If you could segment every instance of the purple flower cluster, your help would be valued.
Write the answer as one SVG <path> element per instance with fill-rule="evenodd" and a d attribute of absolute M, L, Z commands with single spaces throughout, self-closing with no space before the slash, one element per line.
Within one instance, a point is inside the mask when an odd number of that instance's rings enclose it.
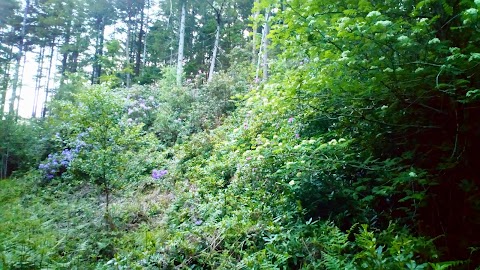
<path fill-rule="evenodd" d="M 46 180 L 50 180 L 66 171 L 70 165 L 71 161 L 77 156 L 81 149 L 85 147 L 86 143 L 82 139 L 91 129 L 88 130 L 88 131 L 80 133 L 77 137 L 75 144 L 75 148 L 71 149 L 65 149 L 60 153 L 49 154 L 45 162 L 40 164 L 38 168 L 42 171 Z M 56 137 L 61 137 L 57 132 Z"/>
<path fill-rule="evenodd" d="M 144 117 L 149 117 L 153 108 L 154 108 L 158 105 L 157 104 L 154 97 L 150 96 L 147 98 L 142 97 L 137 95 L 138 96 L 128 97 L 130 99 L 130 103 L 127 107 L 127 118 L 128 116 L 127 124 L 132 124 L 138 120 L 142 121 L 141 119 L 146 118 Z"/>
<path fill-rule="evenodd" d="M 49 180 L 53 179 L 56 175 L 60 174 L 66 170 L 70 164 L 70 162 L 74 159 L 77 152 L 75 150 L 65 149 L 59 154 L 49 154 L 45 163 L 41 163 L 39 166 L 39 170 L 43 171 L 45 179 Z"/>
<path fill-rule="evenodd" d="M 79 134 L 78 134 L 74 144 L 75 145 L 74 152 L 76 153 L 80 152 L 81 149 L 87 146 L 87 144 L 81 139 L 84 137 L 89 134 L 87 133 L 89 132 L 83 132 Z M 88 130 L 91 131 L 91 129 Z"/>
<path fill-rule="evenodd" d="M 158 170 L 154 169 L 151 174 L 152 178 L 157 180 L 165 176 L 168 172 L 167 170 Z"/>

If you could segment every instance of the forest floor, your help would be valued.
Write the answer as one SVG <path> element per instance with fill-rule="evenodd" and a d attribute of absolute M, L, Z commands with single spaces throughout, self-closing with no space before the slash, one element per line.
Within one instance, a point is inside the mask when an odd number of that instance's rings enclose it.
<path fill-rule="evenodd" d="M 174 195 L 167 192 L 162 192 L 160 188 L 151 183 L 145 183 L 135 188 L 132 186 L 126 187 L 120 192 L 115 193 L 110 204 L 109 217 L 105 216 L 105 196 L 92 185 L 86 184 L 79 186 L 62 184 L 42 186 L 28 178 L 0 180 L 0 270 L 2 265 L 8 265 L 15 269 L 42 269 L 42 265 L 55 265 L 60 268 L 67 268 L 89 265 L 93 268 L 92 262 L 105 260 L 112 257 L 123 238 L 130 232 L 141 230 L 142 226 L 148 225 L 149 229 L 164 226 L 163 213 L 168 207 L 169 202 L 174 199 Z"/>

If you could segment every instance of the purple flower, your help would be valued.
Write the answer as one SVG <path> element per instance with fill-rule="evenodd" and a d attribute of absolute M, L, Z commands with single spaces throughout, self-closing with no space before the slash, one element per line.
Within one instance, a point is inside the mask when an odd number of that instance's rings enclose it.
<path fill-rule="evenodd" d="M 295 135 L 296 140 L 297 139 L 301 138 L 300 137 L 300 136 L 297 132 Z"/>
<path fill-rule="evenodd" d="M 294 119 L 295 118 L 291 117 L 288 119 L 288 123 L 293 123 Z"/>
<path fill-rule="evenodd" d="M 157 170 L 155 169 L 153 170 L 151 175 L 153 179 L 157 180 L 165 176 L 168 172 L 167 170 Z"/>
<path fill-rule="evenodd" d="M 76 150 L 81 150 L 79 149 L 86 146 L 86 143 L 83 141 L 77 139 L 76 142 Z"/>
<path fill-rule="evenodd" d="M 195 225 L 199 226 L 204 222 L 201 220 L 196 220 L 195 223 Z"/>
<path fill-rule="evenodd" d="M 73 153 L 70 149 L 66 149 L 62 151 L 62 155 L 64 159 L 64 161 L 68 161 L 68 162 L 72 160 L 74 157 Z"/>

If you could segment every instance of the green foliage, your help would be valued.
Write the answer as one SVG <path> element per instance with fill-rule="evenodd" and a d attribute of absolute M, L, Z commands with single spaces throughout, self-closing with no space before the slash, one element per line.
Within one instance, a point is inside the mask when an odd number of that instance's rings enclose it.
<path fill-rule="evenodd" d="M 102 243 L 111 241 L 112 234 L 103 230 L 102 218 L 100 208 L 95 202 L 97 193 L 92 191 L 92 186 L 84 185 L 81 190 L 75 190 L 68 186 L 50 187 L 39 189 L 34 180 L 40 177 L 35 174 L 29 174 L 23 179 L 12 179 L 0 181 L 0 199 L 2 206 L 0 213 L 0 269 L 32 269 L 57 268 L 94 268 L 96 260 L 100 260 L 106 256 Z"/>
<path fill-rule="evenodd" d="M 88 88 L 76 95 L 73 102 L 61 102 L 57 104 L 53 113 L 57 121 L 61 121 L 60 131 L 64 136 L 59 143 L 61 148 L 77 149 L 78 153 L 68 165 L 66 173 L 61 176 L 65 179 L 86 180 L 101 185 L 106 195 L 106 211 L 108 212 L 110 190 L 123 186 L 125 182 L 132 181 L 139 178 L 142 174 L 155 168 L 154 151 L 158 150 L 158 144 L 155 137 L 151 134 L 147 134 L 142 130 L 142 125 L 129 122 L 124 114 L 125 106 L 125 99 L 117 93 L 103 85 Z"/>
<path fill-rule="evenodd" d="M 439 269 L 476 267 L 478 246 L 479 179 L 476 172 L 478 141 L 478 63 L 478 6 L 476 2 L 420 1 L 290 1 L 282 2 L 268 0 L 257 3 L 256 9 L 272 11 L 271 50 L 276 58 L 271 59 L 270 81 L 252 88 L 245 50 L 233 50 L 228 62 L 230 69 L 216 74 L 214 81 L 205 84 L 200 71 L 182 86 L 176 86 L 174 69 L 165 67 L 153 85 L 114 89 L 102 85 L 80 90 L 70 100 L 56 103 L 49 120 L 58 134 L 52 138 L 52 152 L 78 148 L 79 152 L 56 183 L 37 190 L 23 182 L 13 185 L 13 194 L 0 193 L 8 207 L 1 213 L 7 229 L 0 231 L 2 264 L 6 267 L 32 268 L 84 266 L 88 268 L 117 269 Z M 115 79 L 115 57 L 119 43 L 111 42 L 103 64 Z M 107 197 L 99 202 L 88 195 L 92 182 L 102 185 Z M 44 218 L 54 219 L 40 230 L 25 235 L 38 236 L 34 241 L 13 235 L 45 223 Z M 67 224 L 85 224 L 70 228 L 67 235 L 81 234 L 85 239 L 61 238 Z M 169 173 L 158 179 L 148 176 L 154 168 Z M 96 210 L 110 204 L 111 210 L 106 220 Z M 188 70 L 194 71 L 203 59 L 193 56 Z M 169 36 L 163 32 L 150 38 L 157 43 Z M 158 62 L 169 53 L 164 49 L 155 56 Z M 205 18 L 205 35 L 212 31 L 210 21 Z M 44 213 L 49 202 L 58 213 Z M 33 218 L 14 221 L 17 214 Z M 106 221 L 113 232 L 99 224 Z M 74 206 L 83 212 L 75 214 L 71 212 Z"/>
<path fill-rule="evenodd" d="M 1 158 L 0 167 L 0 178 L 5 178 L 15 171 L 26 171 L 37 165 L 40 160 L 45 153 L 46 144 L 41 138 L 48 133 L 40 122 L 33 120 L 25 120 L 21 119 L 16 121 L 14 116 L 8 115 L 4 119 L 0 119 L 0 154 Z"/>
<path fill-rule="evenodd" d="M 272 80 L 275 90 L 256 99 L 267 98 L 269 110 L 261 106 L 266 119 L 272 119 L 272 114 L 287 111 L 300 121 L 299 134 L 307 140 L 321 141 L 316 146 L 344 138 L 346 143 L 322 149 L 307 150 L 307 155 L 297 159 L 289 151 L 293 169 L 306 169 L 297 165 L 299 160 L 309 162 L 307 168 L 312 171 L 303 181 L 301 197 L 306 208 L 317 210 L 318 216 L 328 216 L 333 212 L 333 217 L 348 227 L 353 222 L 370 223 L 385 228 L 389 220 L 395 219 L 414 228 L 420 224 L 427 226 L 421 231 L 435 237 L 448 231 L 449 252 L 462 253 L 461 259 L 469 258 L 468 246 L 476 246 L 479 240 L 473 232 L 478 230 L 478 219 L 460 225 L 458 220 L 479 214 L 477 204 L 470 199 L 474 192 L 468 194 L 461 192 L 459 184 L 465 177 L 478 184 L 478 176 L 472 168 L 478 165 L 475 151 L 478 147 L 478 121 L 472 116 L 478 114 L 478 101 L 475 94 L 479 84 L 476 73 L 478 44 L 478 5 L 469 0 L 452 3 L 445 1 L 394 2 L 344 1 L 289 1 L 272 20 L 282 22 L 272 26 L 273 45 L 281 52 L 276 61 Z M 259 129 L 264 132 L 269 128 L 265 125 Z M 431 213 L 439 213 L 433 218 Z"/>
<path fill-rule="evenodd" d="M 201 84 L 200 79 L 191 81 L 183 87 L 176 86 L 175 75 L 175 69 L 166 67 L 163 71 L 163 78 L 152 85 L 145 86 L 135 85 L 130 88 L 121 90 L 123 96 L 127 96 L 127 121 L 138 124 L 142 123 L 144 130 L 155 133 L 161 142 L 170 146 L 177 142 L 183 141 L 191 134 L 212 128 L 221 124 L 224 117 L 235 109 L 235 104 L 231 97 L 247 91 L 247 83 L 240 73 L 221 73 L 209 84 Z"/>
<path fill-rule="evenodd" d="M 54 100 L 61 101 L 59 100 L 66 101 L 74 101 L 74 95 L 78 93 L 82 89 L 84 88 L 87 82 L 86 75 L 80 72 L 74 73 L 66 73 L 63 83 L 59 87 L 56 91 Z"/>
<path fill-rule="evenodd" d="M 392 225 L 383 231 L 367 230 L 367 225 L 362 226 L 354 225 L 349 232 L 344 232 L 331 222 L 305 220 L 302 204 L 296 194 L 298 181 L 290 172 L 282 175 L 269 176 L 268 170 L 277 166 L 274 158 L 280 158 L 279 149 L 287 141 L 264 141 L 261 147 L 257 145 L 254 149 L 271 147 L 276 153 L 275 157 L 249 150 L 244 145 L 250 126 L 246 130 L 234 116 L 228 123 L 216 129 L 213 134 L 202 133 L 194 136 L 186 143 L 175 147 L 175 156 L 170 164 L 169 171 L 176 180 L 175 190 L 176 198 L 166 213 L 166 223 L 156 228 L 142 230 L 135 236 L 126 236 L 122 242 L 133 247 L 120 250 L 112 263 L 127 268 L 143 268 L 147 267 L 170 268 L 178 266 L 200 269 L 210 268 L 221 269 L 290 269 L 294 268 L 305 269 L 375 269 L 379 265 L 385 269 L 426 268 L 425 258 L 435 259 L 437 255 L 430 241 L 413 237 L 406 231 Z M 258 137 L 253 140 L 259 144 L 263 138 Z M 294 152 L 286 155 L 295 156 Z M 286 125 L 292 125 L 286 120 Z"/>

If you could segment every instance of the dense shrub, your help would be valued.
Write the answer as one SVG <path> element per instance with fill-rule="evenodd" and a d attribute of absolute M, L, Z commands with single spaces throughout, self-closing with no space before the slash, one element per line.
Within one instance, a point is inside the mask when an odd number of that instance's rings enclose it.
<path fill-rule="evenodd" d="M 41 122 L 34 120 L 28 120 L 20 119 L 16 120 L 15 116 L 7 115 L 4 119 L 0 119 L 0 179 L 8 176 L 15 171 L 22 171 L 24 172 L 37 165 L 45 154 L 47 146 L 46 141 L 41 139 L 51 132 L 46 130 Z"/>

